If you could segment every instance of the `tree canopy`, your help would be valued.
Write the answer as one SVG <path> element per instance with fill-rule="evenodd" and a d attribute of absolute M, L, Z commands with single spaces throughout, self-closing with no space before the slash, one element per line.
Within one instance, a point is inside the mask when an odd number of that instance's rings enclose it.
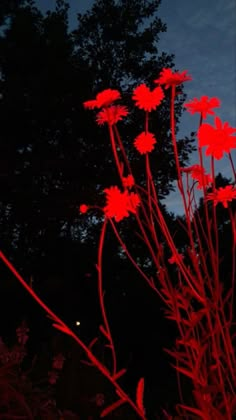
<path fill-rule="evenodd" d="M 5 13 L 8 17 L 8 22 L 0 38 L 1 67 L 1 106 L 1 224 L 8 249 L 16 249 L 34 260 L 44 253 L 43 248 L 49 242 L 61 237 L 80 241 L 82 233 L 91 229 L 91 219 L 82 222 L 78 216 L 78 205 L 85 200 L 99 203 L 102 199 L 102 192 L 108 181 L 115 183 L 117 178 L 108 141 L 107 130 L 96 126 L 91 115 L 83 109 L 82 103 L 107 87 L 121 89 L 125 103 L 133 109 L 130 99 L 133 87 L 144 81 L 151 84 L 162 68 L 174 66 L 174 57 L 158 50 L 159 35 L 167 29 L 158 16 L 159 1 L 95 1 L 91 9 L 83 15 L 78 14 L 78 27 L 71 33 L 68 23 L 68 4 L 62 0 L 56 2 L 55 11 L 50 11 L 44 16 L 35 6 L 33 1 L 16 2 L 2 8 L 3 23 Z M 159 142 L 151 160 L 156 163 L 155 178 L 160 190 L 164 195 L 168 194 L 176 176 L 169 129 L 169 99 L 168 96 L 151 122 L 153 132 L 157 132 Z M 120 128 L 137 176 L 142 183 L 144 173 L 140 159 L 132 148 L 132 140 L 142 125 L 139 112 L 132 111 L 127 122 Z M 179 139 L 179 147 L 182 163 L 186 163 L 192 148 L 191 139 Z M 177 119 L 181 117 L 184 94 L 176 103 Z"/>

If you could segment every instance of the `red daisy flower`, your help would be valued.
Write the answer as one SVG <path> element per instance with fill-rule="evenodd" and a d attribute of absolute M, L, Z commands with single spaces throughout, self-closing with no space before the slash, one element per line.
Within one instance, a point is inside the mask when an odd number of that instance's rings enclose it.
<path fill-rule="evenodd" d="M 211 175 L 205 173 L 205 169 L 200 165 L 196 164 L 191 167 L 191 175 L 194 180 L 198 181 L 198 184 L 197 189 L 199 189 L 203 188 L 203 180 L 204 182 L 206 187 L 210 186 L 210 185 L 212 182 L 213 181 Z M 204 180 L 203 178 L 204 176 Z"/>
<path fill-rule="evenodd" d="M 140 203 L 140 199 L 136 193 L 127 193 L 129 191 L 121 192 L 117 186 L 112 186 L 112 187 L 105 189 L 107 203 L 103 210 L 106 216 L 114 219 L 118 222 L 124 218 L 129 216 L 129 212 L 136 213 L 137 207 Z"/>
<path fill-rule="evenodd" d="M 121 96 L 118 90 L 108 89 L 105 90 L 101 92 L 96 95 L 96 99 L 94 100 L 85 101 L 83 104 L 85 108 L 92 109 L 96 108 L 100 108 L 105 107 L 110 105 L 115 101 L 119 99 L 120 99 Z"/>
<path fill-rule="evenodd" d="M 112 106 L 103 108 L 97 115 L 96 120 L 98 124 L 99 125 L 103 125 L 104 123 L 108 123 L 109 125 L 113 125 L 117 123 L 118 121 L 122 119 L 122 117 L 127 115 L 128 111 L 126 107 L 121 105 L 114 105 Z"/>
<path fill-rule="evenodd" d="M 154 82 L 160 84 L 164 84 L 166 89 L 172 86 L 176 86 L 186 81 L 192 80 L 192 78 L 188 75 L 187 74 L 187 70 L 183 71 L 182 73 L 178 72 L 173 73 L 171 69 L 169 68 L 164 68 L 161 72 L 160 76 L 158 79 L 154 80 Z"/>
<path fill-rule="evenodd" d="M 123 176 L 122 181 L 124 188 L 129 188 L 133 187 L 135 183 L 134 180 L 133 176 L 129 174 L 127 177 L 124 177 Z"/>
<path fill-rule="evenodd" d="M 236 128 L 230 127 L 228 121 L 223 124 L 219 117 L 215 117 L 215 127 L 213 127 L 209 124 L 206 123 L 201 125 L 198 131 L 199 147 L 209 146 L 206 151 L 206 156 L 212 155 L 215 158 L 219 160 L 223 157 L 224 152 L 229 153 L 231 149 L 236 147 L 236 137 L 230 135 L 236 132 Z"/>
<path fill-rule="evenodd" d="M 85 214 L 87 212 L 89 207 L 87 205 L 83 204 L 81 205 L 80 205 L 79 209 L 80 213 Z"/>
<path fill-rule="evenodd" d="M 152 91 L 145 85 L 147 84 L 141 84 L 141 85 L 134 89 L 132 99 L 136 102 L 136 106 L 140 107 L 139 108 L 149 112 L 152 110 L 156 109 L 156 108 L 161 102 L 164 97 L 164 95 L 163 91 L 161 87 L 157 87 Z"/>
<path fill-rule="evenodd" d="M 145 154 L 152 151 L 154 149 L 154 145 L 156 142 L 156 140 L 153 134 L 149 132 L 145 133 L 146 132 L 143 132 L 137 136 L 134 142 L 134 145 L 140 154 Z"/>
<path fill-rule="evenodd" d="M 207 114 L 212 115 L 216 113 L 210 109 L 212 108 L 221 106 L 220 105 L 220 101 L 217 97 L 210 98 L 207 96 L 202 96 L 200 100 L 199 101 L 196 97 L 191 101 L 188 103 L 184 104 L 184 107 L 189 108 L 186 110 L 192 114 L 197 113 L 197 112 L 201 113 L 203 119 L 207 118 Z"/>
<path fill-rule="evenodd" d="M 208 199 L 206 200 L 212 200 L 215 206 L 219 203 L 221 202 L 226 209 L 228 207 L 228 203 L 232 201 L 232 200 L 236 198 L 236 188 L 231 185 L 229 185 L 225 187 L 221 187 L 213 192 L 208 194 L 206 198 Z"/>

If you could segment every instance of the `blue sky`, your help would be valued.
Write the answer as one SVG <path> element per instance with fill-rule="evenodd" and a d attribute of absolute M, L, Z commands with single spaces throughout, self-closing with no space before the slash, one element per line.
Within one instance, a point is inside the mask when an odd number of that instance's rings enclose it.
<path fill-rule="evenodd" d="M 187 70 L 194 80 L 185 84 L 185 91 L 190 99 L 204 95 L 211 97 L 216 96 L 221 100 L 221 108 L 217 109 L 217 115 L 224 121 L 228 121 L 232 127 L 236 127 L 236 0 L 200 0 L 196 1 L 182 0 L 163 0 L 159 10 L 160 17 L 167 25 L 167 32 L 163 34 L 159 45 L 162 50 L 175 53 L 175 65 L 180 70 Z M 182 118 L 180 134 L 186 135 L 197 128 L 199 116 L 192 116 L 187 111 Z M 171 195 L 166 203 L 170 210 L 180 212 L 179 193 Z M 216 170 L 221 171 L 224 176 L 231 177 L 231 170 L 227 159 L 216 162 Z M 190 163 L 197 163 L 197 156 L 193 155 Z M 236 163 L 236 154 L 234 150 L 233 157 Z M 208 122 L 213 122 L 213 118 L 209 118 Z"/>
<path fill-rule="evenodd" d="M 218 97 L 221 101 L 221 107 L 217 111 L 217 115 L 224 121 L 228 121 L 231 126 L 236 127 L 236 0 L 200 0 L 196 1 L 186 0 L 162 0 L 158 15 L 167 26 L 167 32 L 160 35 L 159 50 L 175 54 L 175 63 L 178 71 L 187 70 L 194 80 L 185 84 L 185 91 L 188 95 L 187 100 L 204 95 Z M 84 12 L 93 5 L 93 0 L 70 0 L 70 25 L 76 26 L 76 12 Z M 187 111 L 182 118 L 179 136 L 188 136 L 191 131 L 197 131 L 199 116 L 191 116 Z M 182 214 L 179 194 L 173 192 L 166 202 L 168 209 Z M 216 162 L 216 172 L 221 171 L 225 177 L 231 177 L 231 172 L 228 159 L 224 158 L 223 160 Z M 37 0 L 36 4 L 44 11 L 54 7 L 56 0 Z M 191 164 L 197 163 L 197 155 L 192 155 Z M 236 163 L 236 154 L 234 150 L 233 157 Z M 208 122 L 213 122 L 213 118 L 209 118 Z M 205 164 L 208 168 L 207 161 Z"/>

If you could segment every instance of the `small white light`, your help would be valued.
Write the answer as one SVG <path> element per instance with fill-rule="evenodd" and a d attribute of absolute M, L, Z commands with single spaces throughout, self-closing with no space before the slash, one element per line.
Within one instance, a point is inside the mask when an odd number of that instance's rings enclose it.
<path fill-rule="evenodd" d="M 76 321 L 75 325 L 76 323 L 76 326 L 78 326 L 80 325 L 80 321 Z"/>

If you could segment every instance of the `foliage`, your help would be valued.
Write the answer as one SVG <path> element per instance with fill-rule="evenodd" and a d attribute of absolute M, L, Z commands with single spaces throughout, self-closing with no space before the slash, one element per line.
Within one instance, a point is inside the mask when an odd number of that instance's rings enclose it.
<path fill-rule="evenodd" d="M 12 346 L 7 346 L 0 336 L 0 393 L 1 397 L 0 402 L 0 415 L 2 419 L 9 418 L 25 418 L 29 419 L 42 418 L 46 418 L 57 419 L 60 413 L 56 406 L 54 385 L 57 381 L 61 368 L 62 370 L 64 360 L 63 356 L 59 354 L 55 356 L 53 360 L 52 369 L 48 372 L 48 377 L 42 378 L 42 372 L 40 378 L 34 379 L 34 371 L 37 370 L 37 356 L 33 357 L 30 368 L 25 361 L 27 358 L 27 351 L 26 344 L 28 340 L 28 334 L 29 330 L 24 322 L 16 329 L 17 339 L 17 343 Z M 47 374 L 44 370 L 43 375 Z"/>

